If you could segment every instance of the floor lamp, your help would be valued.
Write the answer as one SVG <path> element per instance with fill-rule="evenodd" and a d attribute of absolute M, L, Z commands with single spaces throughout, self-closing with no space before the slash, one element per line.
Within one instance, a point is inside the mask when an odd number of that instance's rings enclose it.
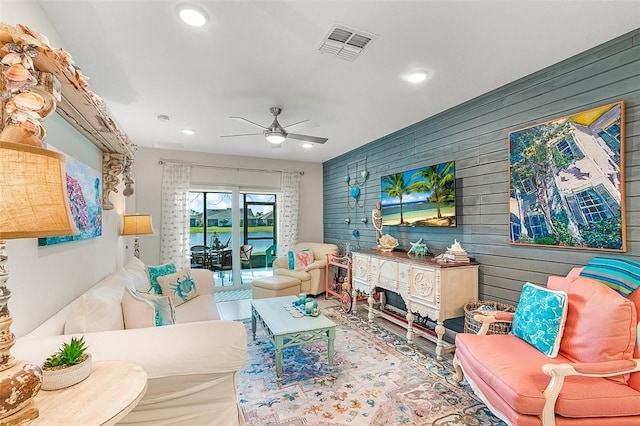
<path fill-rule="evenodd" d="M 134 256 L 139 259 L 139 235 L 146 235 L 154 233 L 151 215 L 141 214 L 134 215 L 123 215 L 123 225 L 122 236 L 135 235 L 134 252 Z"/>
<path fill-rule="evenodd" d="M 11 239 L 62 236 L 73 235 L 78 233 L 69 208 L 66 183 L 64 157 L 60 154 L 41 147 L 12 142 L 0 141 L 0 340 L 0 420 L 0 424 L 20 425 L 30 422 L 40 414 L 33 400 L 42 385 L 42 375 L 40 367 L 17 360 L 9 353 L 16 340 L 10 329 L 12 320 L 8 307 L 10 292 L 6 286 L 9 276 L 6 264 L 8 259 L 5 240 Z"/>

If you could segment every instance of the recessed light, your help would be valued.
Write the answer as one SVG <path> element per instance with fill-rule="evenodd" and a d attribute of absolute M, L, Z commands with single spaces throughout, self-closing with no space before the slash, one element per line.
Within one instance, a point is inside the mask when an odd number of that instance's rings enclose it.
<path fill-rule="evenodd" d="M 182 21 L 189 25 L 198 27 L 203 25 L 207 22 L 208 18 L 207 13 L 201 8 L 197 6 L 189 4 L 183 4 L 178 7 L 178 14 Z"/>
<path fill-rule="evenodd" d="M 308 142 L 304 143 L 302 145 L 303 148 L 309 149 L 313 147 L 313 144 Z"/>
<path fill-rule="evenodd" d="M 193 135 L 197 132 L 193 129 L 187 128 L 185 128 L 181 130 L 182 133 L 186 135 Z"/>
<path fill-rule="evenodd" d="M 429 74 L 429 72 L 425 70 L 416 70 L 418 71 L 413 71 L 403 76 L 403 80 L 404 79 L 409 82 L 414 84 L 423 82 L 424 81 L 428 78 Z"/>

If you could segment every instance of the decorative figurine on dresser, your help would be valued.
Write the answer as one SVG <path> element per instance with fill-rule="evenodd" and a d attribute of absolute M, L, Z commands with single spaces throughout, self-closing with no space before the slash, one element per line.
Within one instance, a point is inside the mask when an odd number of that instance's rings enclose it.
<path fill-rule="evenodd" d="M 439 262 L 430 256 L 418 256 L 410 255 L 405 251 L 382 252 L 378 249 L 352 252 L 352 288 L 368 295 L 368 317 L 371 322 L 377 316 L 382 317 L 406 328 L 407 343 L 413 343 L 414 335 L 418 334 L 436 343 L 436 356 L 441 360 L 443 353 L 454 349 L 453 344 L 444 341 L 445 330 L 444 321 L 451 318 L 464 316 L 464 305 L 478 300 L 478 263 L 467 258 L 466 262 L 447 261 Z M 376 289 L 394 292 L 402 298 L 406 306 L 406 321 L 399 319 L 385 311 L 384 306 L 374 306 Z M 428 330 L 414 327 L 415 313 L 435 321 L 435 336 Z M 448 249 L 461 260 L 463 255 L 461 245 L 457 241 Z"/>
<path fill-rule="evenodd" d="M 376 230 L 376 241 L 379 241 L 382 236 L 382 206 L 380 201 L 378 201 L 375 208 L 372 211 L 372 221 L 373 225 Z"/>

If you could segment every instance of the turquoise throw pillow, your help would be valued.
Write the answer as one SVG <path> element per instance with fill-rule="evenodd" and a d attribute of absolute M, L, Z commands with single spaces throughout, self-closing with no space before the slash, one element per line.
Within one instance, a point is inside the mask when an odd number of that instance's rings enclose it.
<path fill-rule="evenodd" d="M 157 280 L 158 277 L 175 273 L 176 269 L 175 265 L 171 264 L 162 264 L 164 265 L 152 266 L 147 266 L 147 270 L 149 275 L 150 287 L 149 291 L 158 294 L 162 294 L 161 288 Z"/>
<path fill-rule="evenodd" d="M 175 324 L 175 308 L 171 298 L 168 296 L 134 291 L 135 295 L 151 303 L 154 307 L 156 313 L 155 318 L 156 326 L 172 325 Z"/>
<path fill-rule="evenodd" d="M 293 270 L 295 267 L 295 256 L 294 252 L 290 250 L 289 252 L 288 250 L 288 269 Z"/>
<path fill-rule="evenodd" d="M 511 333 L 532 345 L 546 355 L 553 358 L 557 356 L 566 318 L 568 305 L 566 292 L 546 289 L 527 282 L 523 287 L 514 316 Z"/>
<path fill-rule="evenodd" d="M 640 287 L 640 263 L 632 260 L 617 258 L 610 258 L 596 257 L 586 264 L 580 274 L 580 276 L 596 280 L 610 287 L 625 297 Z"/>

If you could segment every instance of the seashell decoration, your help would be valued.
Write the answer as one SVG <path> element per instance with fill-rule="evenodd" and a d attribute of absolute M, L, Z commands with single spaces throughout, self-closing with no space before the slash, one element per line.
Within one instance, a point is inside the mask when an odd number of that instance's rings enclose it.
<path fill-rule="evenodd" d="M 31 74 L 25 67 L 22 63 L 15 63 L 8 68 L 4 73 L 5 77 L 9 80 L 20 82 L 23 82 L 29 78 Z"/>
<path fill-rule="evenodd" d="M 43 108 L 45 103 L 44 98 L 40 95 L 36 93 L 30 92 L 24 92 L 18 94 L 14 96 L 13 101 L 16 107 L 21 110 L 34 111 L 38 111 Z"/>
<path fill-rule="evenodd" d="M 15 64 L 22 63 L 22 58 L 20 54 L 12 52 L 7 54 L 1 60 L 2 64 L 11 66 Z"/>

